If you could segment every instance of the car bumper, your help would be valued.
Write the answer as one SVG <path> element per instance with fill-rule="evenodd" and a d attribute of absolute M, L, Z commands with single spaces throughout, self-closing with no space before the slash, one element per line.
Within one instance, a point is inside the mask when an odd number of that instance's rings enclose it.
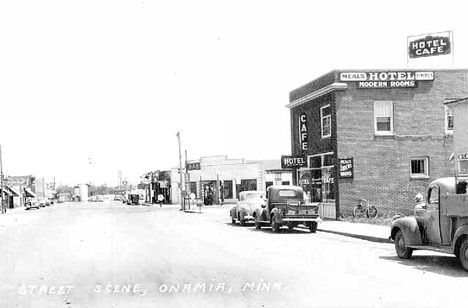
<path fill-rule="evenodd" d="M 253 221 L 256 219 L 251 215 L 244 215 L 243 218 L 245 221 Z"/>
<path fill-rule="evenodd" d="M 282 220 L 284 222 L 316 222 L 321 223 L 322 221 L 323 220 L 319 217 L 283 217 Z"/>

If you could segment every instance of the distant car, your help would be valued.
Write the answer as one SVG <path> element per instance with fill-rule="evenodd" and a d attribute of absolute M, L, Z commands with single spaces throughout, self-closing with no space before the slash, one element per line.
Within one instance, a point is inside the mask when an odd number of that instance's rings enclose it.
<path fill-rule="evenodd" d="M 103 202 L 104 200 L 103 196 L 99 195 L 97 195 L 96 198 L 96 202 Z"/>
<path fill-rule="evenodd" d="M 30 198 L 25 204 L 25 210 L 35 209 L 39 209 L 40 207 L 39 201 L 35 198 Z"/>
<path fill-rule="evenodd" d="M 50 201 L 47 198 L 43 197 L 39 197 L 35 199 L 38 201 L 40 207 L 45 207 L 50 205 Z"/>
<path fill-rule="evenodd" d="M 234 207 L 231 208 L 230 213 L 232 223 L 235 224 L 237 220 L 241 226 L 244 226 L 246 222 L 253 222 L 254 218 L 253 214 L 256 209 L 260 209 L 261 207 L 266 205 L 266 193 L 262 191 L 244 191 L 239 193 L 239 200 Z"/>

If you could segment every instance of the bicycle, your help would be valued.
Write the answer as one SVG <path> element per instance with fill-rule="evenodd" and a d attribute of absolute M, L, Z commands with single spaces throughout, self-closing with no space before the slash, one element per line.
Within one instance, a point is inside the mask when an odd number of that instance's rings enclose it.
<path fill-rule="evenodd" d="M 353 217 L 356 218 L 361 217 L 365 215 L 368 218 L 375 219 L 377 216 L 378 212 L 377 208 L 373 205 L 370 205 L 368 201 L 365 199 L 359 199 L 359 203 L 358 204 L 353 210 Z"/>

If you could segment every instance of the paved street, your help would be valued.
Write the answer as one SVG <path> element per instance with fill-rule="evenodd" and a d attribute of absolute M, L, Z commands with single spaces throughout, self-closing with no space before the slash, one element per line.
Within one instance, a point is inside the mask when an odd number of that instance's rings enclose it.
<path fill-rule="evenodd" d="M 228 213 L 229 206 L 202 209 L 203 213 L 184 213 L 172 208 L 133 206 L 114 203 L 67 203 L 37 210 L 21 211 L 0 217 L 0 307 L 254 307 L 423 307 L 466 306 L 468 275 L 458 266 L 455 257 L 431 252 L 415 252 L 413 259 L 404 261 L 397 259 L 392 244 L 372 242 L 323 232 L 311 234 L 307 231 L 295 230 L 274 234 L 268 227 L 258 231 L 253 226 L 243 227 L 231 225 Z"/>

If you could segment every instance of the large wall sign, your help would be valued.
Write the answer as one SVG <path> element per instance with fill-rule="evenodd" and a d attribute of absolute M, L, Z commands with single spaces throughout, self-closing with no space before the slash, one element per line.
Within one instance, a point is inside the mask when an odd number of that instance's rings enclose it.
<path fill-rule="evenodd" d="M 377 72 L 342 72 L 340 75 L 340 81 L 345 82 L 357 82 L 357 88 L 410 88 L 417 87 L 419 81 L 430 81 L 434 80 L 434 72 L 430 71 L 383 71 Z"/>
<path fill-rule="evenodd" d="M 354 176 L 354 167 L 353 158 L 347 158 L 345 159 L 339 159 L 339 166 L 340 170 L 339 171 L 339 177 L 342 178 L 353 178 Z"/>
<path fill-rule="evenodd" d="M 282 155 L 281 158 L 281 168 L 284 169 L 297 168 L 306 167 L 306 159 L 302 156 L 294 156 Z"/>
<path fill-rule="evenodd" d="M 307 116 L 305 113 L 301 113 L 299 117 L 299 131 L 300 143 L 300 147 L 302 151 L 307 151 L 308 149 L 308 135 L 307 120 Z"/>

